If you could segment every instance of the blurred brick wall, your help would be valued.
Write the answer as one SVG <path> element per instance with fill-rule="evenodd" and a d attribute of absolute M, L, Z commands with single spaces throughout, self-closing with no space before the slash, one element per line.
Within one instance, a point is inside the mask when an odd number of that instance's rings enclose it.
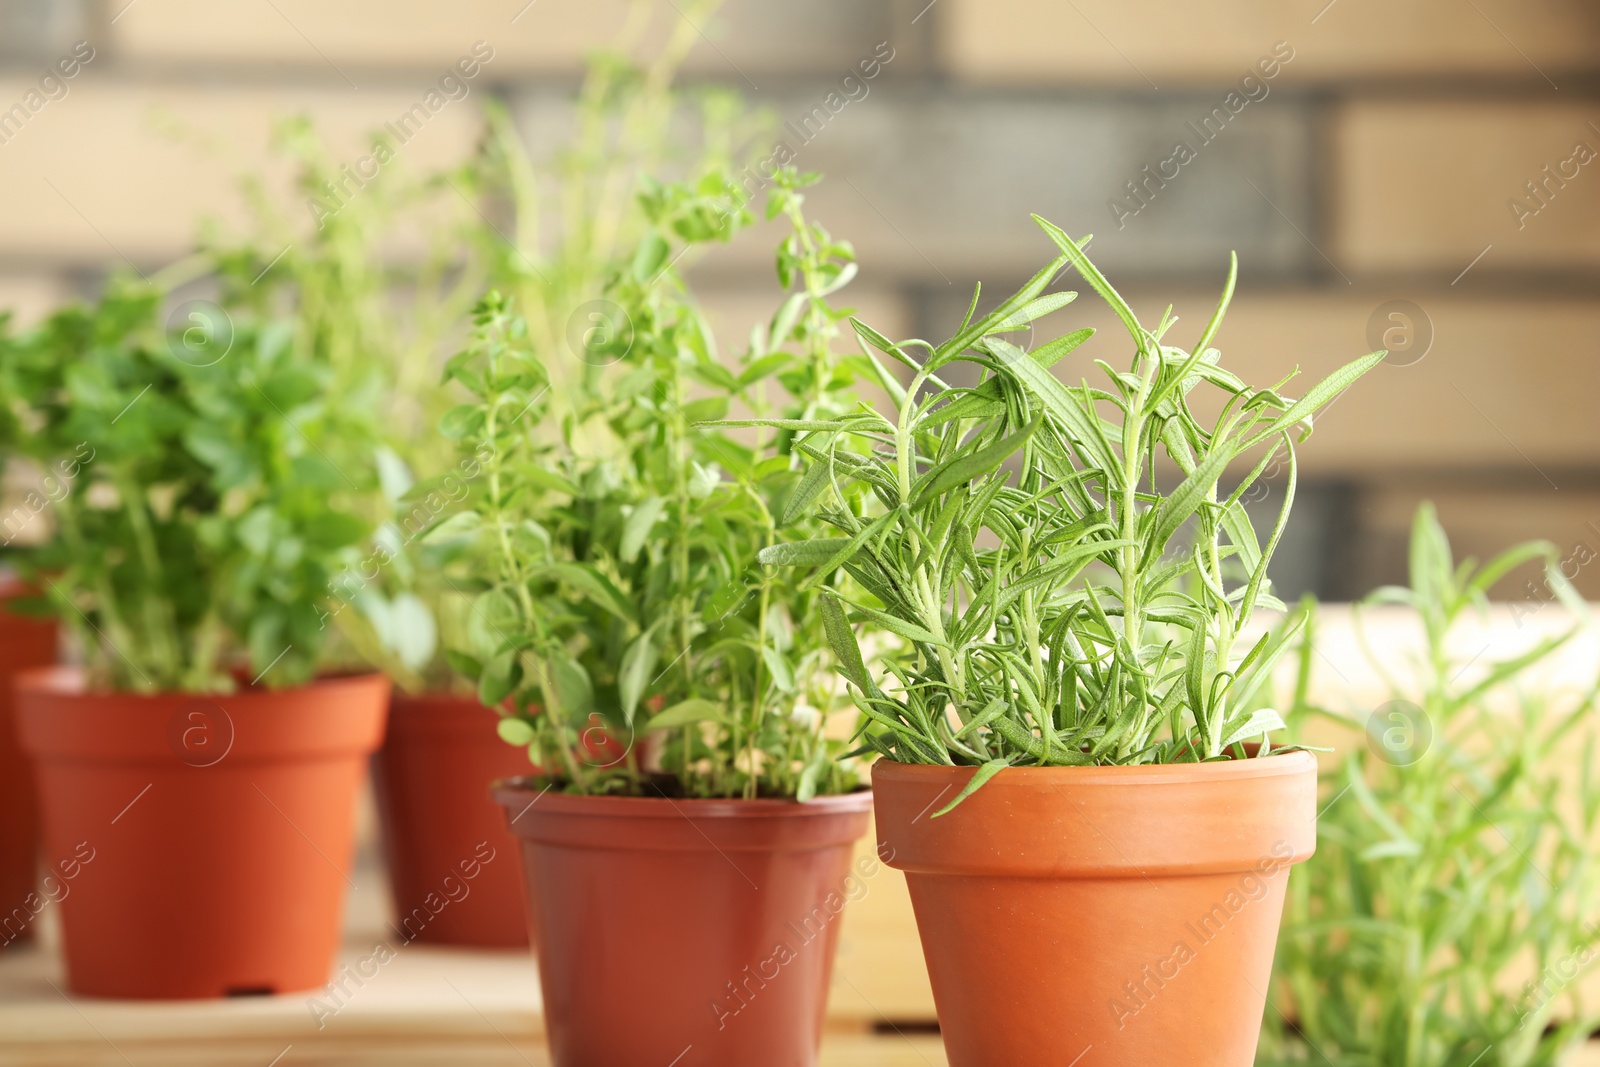
<path fill-rule="evenodd" d="M 1600 120 L 1600 8 L 1590 0 L 1222 0 L 1202 5 L 1110 0 L 729 0 L 690 59 L 691 78 L 729 83 L 797 125 L 855 65 L 887 42 L 894 59 L 808 142 L 783 133 L 803 167 L 828 173 L 812 204 L 831 230 L 856 242 L 864 266 L 858 301 L 889 332 L 935 335 L 960 316 L 975 280 L 993 294 L 1029 275 L 1051 252 L 1027 219 L 1031 210 L 1095 239 L 1096 257 L 1149 320 L 1175 302 L 1180 345 L 1199 331 L 1235 248 L 1242 262 L 1240 295 L 1218 341 L 1232 367 L 1270 381 L 1299 365 L 1314 373 L 1406 335 L 1404 351 L 1338 403 L 1304 449 L 1298 518 L 1277 575 L 1285 588 L 1345 597 L 1403 576 L 1405 526 L 1418 499 L 1435 498 L 1461 552 L 1483 553 L 1534 536 L 1600 551 Z M 613 0 L 105 0 L 12 0 L 0 8 L 0 117 L 83 39 L 95 50 L 63 95 L 0 134 L 0 301 L 31 318 L 62 296 L 90 291 L 110 265 L 158 266 L 183 253 L 202 214 L 236 218 L 235 173 L 267 166 L 264 137 L 274 115 L 308 110 L 336 140 L 350 141 L 404 109 L 478 39 L 497 50 L 479 85 L 508 99 L 536 141 L 555 128 L 584 51 L 608 39 L 625 8 Z M 477 96 L 444 110 L 405 151 L 421 167 L 458 159 L 478 134 Z M 768 261 L 759 242 L 700 271 L 714 305 L 752 307 L 752 268 Z M 213 138 L 209 153 L 154 131 L 151 114 L 167 114 Z M 1066 314 L 1106 327 L 1110 318 L 1088 298 Z M 1589 597 L 1600 599 L 1600 566 L 1577 574 Z M 1124 348 L 1108 328 L 1093 344 L 1119 360 Z"/>

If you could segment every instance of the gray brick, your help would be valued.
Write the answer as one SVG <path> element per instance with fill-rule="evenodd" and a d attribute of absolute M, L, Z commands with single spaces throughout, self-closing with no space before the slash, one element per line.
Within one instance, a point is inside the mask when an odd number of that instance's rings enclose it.
<path fill-rule="evenodd" d="M 25 63 L 38 60 L 49 60 L 76 41 L 88 37 L 88 5 L 86 0 L 7 0 L 0 7 L 0 63 Z"/>
<path fill-rule="evenodd" d="M 693 69 L 740 83 L 746 74 L 760 87 L 764 73 L 819 72 L 838 68 L 841 74 L 884 40 L 901 46 L 914 30 L 908 30 L 909 17 L 899 18 L 897 10 L 906 6 L 896 0 L 762 0 L 728 0 L 706 29 L 708 39 L 696 52 Z"/>
<path fill-rule="evenodd" d="M 784 123 L 775 138 L 795 152 L 797 165 L 828 177 L 811 195 L 812 212 L 836 233 L 855 241 L 864 267 L 875 276 L 942 285 L 1021 277 L 1047 260 L 1053 248 L 1028 217 L 1034 211 L 1078 235 L 1094 232 L 1097 262 L 1122 274 L 1167 275 L 1223 269 L 1230 248 L 1255 270 L 1307 274 L 1328 270 L 1310 241 L 1320 243 L 1314 222 L 1308 107 L 1285 99 L 1250 105 L 1120 229 L 1108 204 L 1114 196 L 1127 197 L 1126 183 L 1171 154 L 1178 138 L 1200 145 L 1186 121 L 1198 122 L 1221 98 L 1199 94 L 1154 104 L 1128 99 L 1076 101 L 1007 94 L 961 95 L 879 77 L 864 98 L 847 104 L 822 127 L 801 128 L 803 117 L 823 104 L 831 85 L 821 82 L 766 99 Z M 531 144 L 559 145 L 566 107 L 551 93 L 524 94 L 519 107 Z M 766 243 L 754 239 L 722 259 L 734 269 L 768 258 Z"/>

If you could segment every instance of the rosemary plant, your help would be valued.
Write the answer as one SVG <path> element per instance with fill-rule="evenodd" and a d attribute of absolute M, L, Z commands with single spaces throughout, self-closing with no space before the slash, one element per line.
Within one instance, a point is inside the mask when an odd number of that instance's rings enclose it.
<path fill-rule="evenodd" d="M 1379 352 L 1350 363 L 1294 400 L 1273 388 L 1254 389 L 1220 367 L 1212 342 L 1233 291 L 1236 262 L 1216 311 L 1189 352 L 1170 345 L 1171 308 L 1154 328 L 1145 327 L 1072 238 L 1035 216 L 1061 254 L 992 312 L 974 320 L 978 292 L 957 334 L 942 344 L 894 342 L 856 321 L 861 341 L 910 373 L 904 389 L 873 356 L 896 408 L 892 417 L 862 406 L 837 418 L 769 422 L 797 434 L 809 467 L 787 515 L 805 515 L 814 507 L 839 536 L 790 540 L 762 552 L 764 563 L 811 568 L 814 583 L 842 567 L 869 594 L 855 601 L 824 593 L 823 616 L 862 717 L 864 746 L 894 761 L 979 766 L 962 798 L 1006 766 L 1199 761 L 1244 756 L 1243 743 L 1282 728 L 1280 716 L 1259 701 L 1268 672 L 1300 622 L 1292 617 L 1247 646 L 1241 637 L 1258 608 L 1280 609 L 1265 574 L 1294 500 L 1296 444 L 1310 431 L 1312 415 L 1383 358 Z M 1064 384 L 1050 370 L 1089 337 L 1090 330 L 1071 331 L 1026 353 L 1005 337 L 1071 302 L 1075 293 L 1046 291 L 1062 268 L 1073 267 L 1120 317 L 1133 343 L 1127 371 L 1098 362 L 1105 384 Z M 1283 508 L 1264 546 L 1246 517 L 1242 497 L 1280 455 L 1289 470 Z M 850 629 L 853 621 L 900 637 L 909 649 L 887 690 L 869 673 Z M 982 381 L 972 388 L 951 387 L 939 375 L 956 360 L 977 364 Z M 1209 426 L 1194 414 L 1193 393 L 1203 388 L 1220 394 L 1220 412 Z M 1227 494 L 1221 481 L 1242 464 L 1248 471 Z M 868 444 L 866 456 L 844 448 L 846 441 Z M 1163 459 L 1176 471 L 1163 487 Z"/>
<path fill-rule="evenodd" d="M 1560 570 L 1554 545 L 1525 543 L 1480 566 L 1470 559 L 1457 565 L 1430 505 L 1417 512 L 1410 543 L 1410 588 L 1379 589 L 1368 600 L 1413 608 L 1425 640 L 1410 677 L 1387 677 L 1393 699 L 1412 702 L 1408 723 L 1379 722 L 1400 743 L 1390 758 L 1371 760 L 1358 744 L 1327 778 L 1317 854 L 1293 881 L 1276 963 L 1277 1001 L 1299 1021 L 1294 1029 L 1270 1012 L 1258 1063 L 1330 1063 L 1340 1067 L 1556 1067 L 1600 1025 L 1600 1012 L 1580 995 L 1580 979 L 1600 950 L 1600 931 L 1594 924 L 1600 881 L 1592 856 L 1600 815 L 1600 783 L 1595 782 L 1594 690 L 1572 697 L 1552 693 L 1536 679 L 1539 665 L 1576 633 L 1564 628 L 1505 658 L 1455 641 L 1460 625 L 1485 607 L 1492 586 L 1520 564 L 1543 561 L 1548 585 L 1580 620 L 1586 612 Z M 1349 715 L 1307 703 L 1313 657 L 1310 633 L 1302 646 L 1297 717 L 1326 717 L 1348 729 Z"/>
<path fill-rule="evenodd" d="M 468 510 L 440 525 L 430 540 L 471 539 L 486 588 L 476 604 L 469 647 L 451 654 L 459 670 L 477 680 L 486 705 L 512 704 L 500 732 L 572 791 L 807 798 L 854 788 L 857 777 L 836 759 L 848 745 L 825 732 L 833 696 L 818 593 L 762 569 L 756 556 L 776 540 L 777 518 L 799 481 L 789 437 L 744 441 L 695 423 L 720 418 L 736 403 L 759 414 L 831 419 L 847 409 L 859 359 L 843 359 L 832 350 L 844 315 L 827 302 L 856 273 L 851 250 L 801 214 L 805 175 L 779 174 L 767 211 L 790 222 L 778 254 L 779 278 L 790 291 L 770 320 L 753 327 L 747 349 L 726 365 L 675 266 L 689 247 L 729 240 L 752 220 L 724 172 L 712 172 L 691 183 L 647 184 L 641 202 L 652 226 L 605 292 L 631 330 L 616 335 L 608 390 L 595 390 L 561 415 L 558 442 L 536 431 L 551 414 L 549 364 L 560 355 L 540 353 L 503 298 L 492 295 L 478 309 L 475 341 L 446 371 L 474 397 L 447 415 L 443 428 L 483 463 Z M 630 750 L 623 756 L 595 740 L 600 733 Z"/>

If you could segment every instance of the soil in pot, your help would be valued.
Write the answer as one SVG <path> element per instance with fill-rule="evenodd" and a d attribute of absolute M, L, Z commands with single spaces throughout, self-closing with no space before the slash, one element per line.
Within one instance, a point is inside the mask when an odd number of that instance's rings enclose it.
<path fill-rule="evenodd" d="M 49 899 L 39 881 L 39 839 L 34 784 L 28 761 L 19 744 L 14 722 L 13 678 L 19 671 L 55 663 L 57 651 L 57 632 L 54 623 L 17 614 L 7 609 L 10 601 L 34 592 L 13 579 L 0 578 L 0 947 L 31 940 L 33 920 Z"/>
<path fill-rule="evenodd" d="M 507 830 L 506 817 L 489 793 L 492 781 L 528 773 L 527 752 L 502 741 L 495 730 L 499 716 L 472 696 L 445 694 L 410 695 L 398 692 L 393 695 L 385 744 L 374 760 L 374 781 L 399 936 L 410 942 L 521 949 L 529 944 L 521 864 L 515 837 Z"/>
<path fill-rule="evenodd" d="M 368 757 L 381 741 L 390 682 L 378 675 L 329 678 L 292 690 L 245 689 L 229 695 L 135 694 L 87 691 L 74 671 L 54 669 L 27 673 L 17 680 L 19 726 L 37 775 L 46 858 L 76 856 L 80 862 L 60 902 L 69 985 L 78 993 L 106 997 L 195 998 L 314 989 L 326 983 L 339 941 L 342 903 L 349 888 L 354 806 Z"/>
<path fill-rule="evenodd" d="M 888 862 L 906 874 L 951 1067 L 1060 1067 L 1100 1067 L 1176 1063 L 1197 1067 L 1249 1067 L 1253 1063 L 1290 867 L 1310 857 L 1315 847 L 1316 764 L 1309 752 L 1295 752 L 1258 759 L 1163 766 L 1005 769 L 947 815 L 932 817 L 964 787 L 975 769 L 878 763 L 873 767 L 877 828 Z"/>
<path fill-rule="evenodd" d="M 495 794 L 522 846 L 534 946 L 539 964 L 547 1030 L 555 1067 L 617 1067 L 626 1063 L 683 1067 L 811 1067 L 816 1061 L 842 910 L 865 882 L 851 866 L 851 844 L 867 830 L 871 793 L 819 798 L 811 802 L 572 796 L 525 781 L 503 784 Z"/>

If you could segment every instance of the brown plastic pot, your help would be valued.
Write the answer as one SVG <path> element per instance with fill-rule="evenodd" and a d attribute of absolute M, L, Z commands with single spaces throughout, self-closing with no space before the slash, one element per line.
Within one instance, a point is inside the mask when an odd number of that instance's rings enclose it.
<path fill-rule="evenodd" d="M 1304 751 L 1252 760 L 1161 766 L 1005 769 L 946 816 L 933 817 L 969 780 L 975 769 L 878 762 L 873 769 L 877 827 L 886 862 L 906 872 L 950 1067 L 1115 1067 L 1180 1063 L 1190 1067 L 1250 1067 L 1254 1058 L 1290 866 L 1309 858 L 1315 847 L 1316 760 Z"/>
<path fill-rule="evenodd" d="M 54 664 L 57 652 L 57 631 L 53 622 L 14 614 L 7 609 L 8 602 L 34 592 L 14 579 L 0 577 L 0 947 L 32 938 L 32 919 L 39 909 L 39 837 L 33 775 L 19 743 L 14 723 L 13 677 L 22 670 Z"/>
<path fill-rule="evenodd" d="M 595 797 L 536 791 L 524 783 L 504 783 L 494 791 L 521 843 L 529 893 L 530 926 L 540 969 L 547 1031 L 555 1067 L 614 1067 L 652 1064 L 690 1067 L 812 1067 L 816 1062 L 841 911 L 859 882 L 850 870 L 852 843 L 866 831 L 872 794 L 861 792 L 807 802 Z"/>
<path fill-rule="evenodd" d="M 22 742 L 36 764 L 46 854 L 84 858 L 60 901 L 69 985 L 78 993 L 107 997 L 194 998 L 313 989 L 325 983 L 339 942 L 342 904 L 349 882 L 354 806 L 368 757 L 381 741 L 390 684 L 381 674 L 331 678 L 289 691 L 246 689 L 230 695 L 136 694 L 86 691 L 78 673 L 62 668 L 25 673 L 17 682 Z"/>
<path fill-rule="evenodd" d="M 374 759 L 374 782 L 399 935 L 409 941 L 482 947 L 523 948 L 529 943 L 518 845 L 489 790 L 490 782 L 529 772 L 527 752 L 500 740 L 496 728 L 499 716 L 474 697 L 449 694 L 408 695 L 397 691 L 391 700 L 389 724 L 383 748 Z"/>

